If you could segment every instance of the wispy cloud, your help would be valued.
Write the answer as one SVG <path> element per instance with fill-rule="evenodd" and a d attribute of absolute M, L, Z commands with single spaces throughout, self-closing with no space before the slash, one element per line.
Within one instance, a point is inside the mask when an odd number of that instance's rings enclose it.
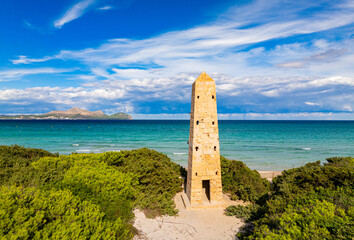
<path fill-rule="evenodd" d="M 43 68 L 26 68 L 16 69 L 6 70 L 0 71 L 0 82 L 3 81 L 10 81 L 17 80 L 22 77 L 26 75 L 46 74 L 62 73 L 67 72 L 71 72 L 74 70 L 72 69 L 63 69 L 55 68 L 45 67 Z"/>
<path fill-rule="evenodd" d="M 31 29 L 36 29 L 35 26 L 26 20 L 23 20 L 23 23 L 26 28 Z"/>
<path fill-rule="evenodd" d="M 321 104 L 317 103 L 309 102 L 305 102 L 305 104 L 312 106 L 318 106 Z"/>
<path fill-rule="evenodd" d="M 105 6 L 96 8 L 99 10 L 104 10 L 102 11 L 106 10 L 109 10 L 113 8 L 112 6 L 107 5 Z"/>
<path fill-rule="evenodd" d="M 173 31 L 143 39 L 112 39 L 99 46 L 80 50 L 63 50 L 54 55 L 37 59 L 23 56 L 13 60 L 12 64 L 43 64 L 51 60 L 75 61 L 85 68 L 85 72 L 78 73 L 74 78 L 86 81 L 80 89 L 70 90 L 65 89 L 45 90 L 48 94 L 47 103 L 63 106 L 82 104 L 89 108 L 115 109 L 118 101 L 121 109 L 125 108 L 134 113 L 161 113 L 177 112 L 182 114 L 189 112 L 190 86 L 199 74 L 195 72 L 205 70 L 216 80 L 217 86 L 219 111 L 224 114 L 261 114 L 253 117 L 267 117 L 266 113 L 271 114 L 270 119 L 277 113 L 286 115 L 292 113 L 300 118 L 304 112 L 313 113 L 346 112 L 351 114 L 354 104 L 354 71 L 353 67 L 354 57 L 354 37 L 349 33 L 338 40 L 331 37 L 338 28 L 352 30 L 354 5 L 347 1 L 337 4 L 332 1 L 290 1 L 260 0 L 240 8 L 233 8 L 214 22 L 184 30 Z M 299 17 L 302 13 L 314 8 L 319 8 L 326 4 L 326 9 Z M 26 92 L 17 94 L 13 92 L 13 97 L 26 96 Z M 32 103 L 34 99 L 23 99 L 24 103 Z M 29 93 L 34 89 L 26 89 Z"/>
<path fill-rule="evenodd" d="M 23 23 L 24 27 L 30 30 L 34 30 L 42 34 L 46 34 L 41 27 L 35 25 L 24 19 L 23 18 Z"/>
<path fill-rule="evenodd" d="M 348 50 L 343 48 L 341 49 L 331 49 L 324 51 L 326 52 L 317 53 L 309 57 L 304 58 L 296 61 L 288 62 L 275 65 L 278 67 L 287 68 L 300 68 L 309 67 L 310 64 L 317 64 L 323 62 L 333 62 L 337 61 L 338 58 L 344 55 L 347 51 Z"/>
<path fill-rule="evenodd" d="M 353 45 L 353 39 L 343 40 L 342 47 L 333 48 L 329 46 L 322 48 L 319 42 L 277 46 L 273 49 L 267 50 L 261 47 L 249 48 L 255 44 L 290 37 L 301 34 L 314 34 L 345 26 L 354 22 L 353 8 L 349 9 L 351 6 L 346 5 L 342 8 L 334 5 L 332 11 L 321 11 L 305 17 L 298 18 L 299 12 L 311 7 L 316 7 L 316 3 L 298 4 L 303 7 L 293 7 L 288 1 L 284 2 L 289 5 L 282 11 L 288 14 L 274 14 L 275 9 L 279 10 L 278 1 L 257 1 L 252 5 L 248 5 L 240 9 L 233 9 L 215 22 L 185 30 L 169 32 L 146 39 L 112 39 L 98 47 L 74 51 L 64 50 L 49 58 L 37 59 L 23 59 L 13 60 L 14 63 L 27 63 L 52 59 L 75 60 L 95 68 L 100 67 L 109 71 L 113 68 L 136 68 L 142 65 L 147 66 L 146 69 L 155 74 L 176 74 L 201 69 L 211 72 L 220 72 L 230 74 L 245 74 L 257 70 L 257 74 L 269 73 L 274 74 L 287 74 L 288 70 L 283 68 L 301 68 L 308 67 L 309 63 L 319 63 L 326 65 L 333 59 L 343 58 L 354 53 L 345 48 Z M 267 70 L 254 64 L 263 61 L 263 67 L 269 64 Z M 319 69 L 315 67 L 314 74 L 318 74 Z M 121 71 L 127 78 L 127 71 Z M 134 77 L 134 72 L 129 77 Z"/>
<path fill-rule="evenodd" d="M 74 20 L 81 17 L 87 10 L 89 7 L 96 3 L 97 0 L 82 0 L 80 1 L 71 7 L 65 12 L 63 16 L 62 16 L 54 22 L 54 27 L 59 29 L 63 27 L 65 24 Z"/>
<path fill-rule="evenodd" d="M 27 64 L 43 62 L 53 59 L 53 57 L 44 57 L 39 59 L 31 58 L 26 57 L 28 56 L 24 56 L 20 55 L 22 56 L 18 56 L 18 59 L 14 59 L 10 60 L 12 63 L 16 65 L 17 64 Z"/>

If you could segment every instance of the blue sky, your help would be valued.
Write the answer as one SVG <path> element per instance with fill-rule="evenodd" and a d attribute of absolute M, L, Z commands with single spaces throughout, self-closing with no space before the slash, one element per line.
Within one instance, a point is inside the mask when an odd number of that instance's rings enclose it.
<path fill-rule="evenodd" d="M 58 1 L 36 0 L 2 0 L 0 10 L 0 114 L 29 113 L 42 113 L 54 110 L 66 110 L 72 107 L 78 107 L 90 110 L 102 110 L 106 113 L 127 112 L 137 118 L 189 118 L 191 85 L 202 71 L 206 71 L 217 83 L 218 111 L 221 119 L 354 119 L 354 0 L 332 1 L 300 1 L 276 0 L 238 1 L 142 0 L 66 0 Z"/>

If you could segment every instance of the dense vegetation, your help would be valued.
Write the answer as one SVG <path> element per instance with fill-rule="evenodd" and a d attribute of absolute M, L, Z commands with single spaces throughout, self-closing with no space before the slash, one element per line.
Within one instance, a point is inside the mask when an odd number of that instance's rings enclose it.
<path fill-rule="evenodd" d="M 222 176 L 223 192 L 230 194 L 232 199 L 237 199 L 254 202 L 263 196 L 268 193 L 270 185 L 266 179 L 262 179 L 260 175 L 256 170 L 252 170 L 247 167 L 243 162 L 234 160 L 229 160 L 221 156 L 221 166 Z"/>
<path fill-rule="evenodd" d="M 21 172 L 21 170 L 26 169 L 32 162 L 36 161 L 42 157 L 49 156 L 54 157 L 59 155 L 57 154 L 53 154 L 42 149 L 24 148 L 17 145 L 12 146 L 8 146 L 0 145 L 0 184 L 10 180 L 11 176 L 18 175 L 17 172 Z"/>
<path fill-rule="evenodd" d="M 284 171 L 282 175 L 274 179 L 268 198 L 259 199 L 256 205 L 252 205 L 244 207 L 240 206 L 231 206 L 225 211 L 229 215 L 235 215 L 246 219 L 249 223 L 246 227 L 243 232 L 237 236 L 241 239 L 354 239 L 354 195 L 353 191 L 354 175 L 354 158 L 348 157 L 328 158 L 326 163 L 322 165 L 320 162 L 309 163 L 302 167 Z"/>
<path fill-rule="evenodd" d="M 103 161 L 105 161 L 108 165 L 113 166 L 120 171 L 126 173 L 134 173 L 138 182 L 136 204 L 143 209 L 149 209 L 149 213 L 154 215 L 159 214 L 166 214 L 173 215 L 177 213 L 175 209 L 173 198 L 177 192 L 182 191 L 183 180 L 180 173 L 185 171 L 182 167 L 170 161 L 170 159 L 165 155 L 145 148 L 144 149 L 116 152 L 111 152 L 100 154 Z"/>
<path fill-rule="evenodd" d="M 96 205 L 76 197 L 68 190 L 60 191 L 53 190 L 45 191 L 40 191 L 35 188 L 9 187 L 1 186 L 0 191 L 1 195 L 0 200 L 0 233 L 1 239 L 86 239 L 90 238 L 97 239 L 127 239 L 131 238 L 131 233 L 125 226 L 122 220 L 118 219 L 111 221 L 105 220 L 105 216 Z"/>
<path fill-rule="evenodd" d="M 177 164 L 171 162 L 166 155 L 147 149 L 117 152 L 110 152 L 99 154 L 74 154 L 67 156 L 54 154 L 38 149 L 32 149 L 15 146 L 10 147 L 0 146 L 0 161 L 2 174 L 0 190 L 0 238 L 4 237 L 6 239 L 14 236 L 25 239 L 61 238 L 63 237 L 69 239 L 78 237 L 83 238 L 92 237 L 96 239 L 131 239 L 133 230 L 131 224 L 133 216 L 132 209 L 137 207 L 147 211 L 150 215 L 163 214 L 177 214 L 172 197 L 181 190 L 182 182 L 180 168 Z"/>
<path fill-rule="evenodd" d="M 162 214 L 173 215 L 177 213 L 172 199 L 176 193 L 182 190 L 183 177 L 187 176 L 185 170 L 171 161 L 166 155 L 145 148 L 136 150 L 95 154 L 79 154 L 63 155 L 53 154 L 40 149 L 23 148 L 16 146 L 0 146 L 0 239 L 39 239 L 58 238 L 71 239 L 75 238 L 114 239 L 132 239 L 134 230 L 131 225 L 133 217 L 133 208 L 140 208 L 150 217 Z M 255 171 L 250 169 L 240 161 L 231 161 L 221 156 L 223 191 L 233 198 L 251 202 L 248 206 L 230 206 L 226 211 L 226 215 L 234 215 L 244 219 L 249 223 L 238 236 L 241 239 L 354 239 L 354 233 L 354 197 L 353 190 L 354 158 L 329 158 L 323 166 L 320 162 L 309 163 L 302 167 L 284 171 L 282 175 L 274 179 L 272 185 Z"/>

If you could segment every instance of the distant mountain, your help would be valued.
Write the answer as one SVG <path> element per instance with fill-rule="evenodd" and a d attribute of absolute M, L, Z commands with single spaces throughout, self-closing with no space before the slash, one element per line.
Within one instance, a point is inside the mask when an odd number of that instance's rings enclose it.
<path fill-rule="evenodd" d="M 65 111 L 52 111 L 48 113 L 46 113 L 40 116 L 52 116 L 60 118 L 64 117 L 79 118 L 89 118 L 102 117 L 109 116 L 100 111 L 101 110 L 92 112 L 87 110 L 86 110 L 78 108 L 72 108 L 72 109 Z"/>
<path fill-rule="evenodd" d="M 99 119 L 105 120 L 103 119 L 118 120 L 131 120 L 132 118 L 131 116 L 125 113 L 118 113 L 110 115 L 104 114 L 101 110 L 97 111 L 90 111 L 78 108 L 76 108 L 76 107 L 66 111 L 52 111 L 44 114 L 38 115 L 26 115 L 4 116 L 6 115 L 0 116 L 0 119 L 17 119 L 21 120 L 22 119 L 24 120 L 29 119 L 27 120 L 36 119 L 94 119 L 101 120 Z"/>

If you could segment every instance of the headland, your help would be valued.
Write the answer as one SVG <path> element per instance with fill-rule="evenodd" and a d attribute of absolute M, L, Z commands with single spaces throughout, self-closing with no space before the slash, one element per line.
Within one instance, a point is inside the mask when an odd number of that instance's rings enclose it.
<path fill-rule="evenodd" d="M 0 115 L 0 120 L 11 120 L 9 119 L 18 120 L 84 120 L 88 119 L 95 120 L 130 120 L 133 118 L 128 114 L 122 112 L 109 115 L 105 114 L 101 110 L 95 111 L 90 111 L 82 109 L 76 107 L 65 111 L 53 111 L 46 113 L 33 115 L 35 114 L 9 115 Z"/>

